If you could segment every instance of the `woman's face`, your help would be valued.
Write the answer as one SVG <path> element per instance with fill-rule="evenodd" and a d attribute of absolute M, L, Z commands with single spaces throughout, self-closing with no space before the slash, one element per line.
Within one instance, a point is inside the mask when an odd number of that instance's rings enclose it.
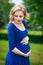
<path fill-rule="evenodd" d="M 20 23 L 24 18 L 24 15 L 22 11 L 16 11 L 14 15 L 14 20 L 16 23 Z"/>

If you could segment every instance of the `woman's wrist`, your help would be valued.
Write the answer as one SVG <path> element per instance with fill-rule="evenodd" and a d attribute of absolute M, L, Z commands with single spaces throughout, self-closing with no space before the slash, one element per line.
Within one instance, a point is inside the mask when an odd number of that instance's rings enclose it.
<path fill-rule="evenodd" d="M 28 57 L 30 55 L 31 51 L 31 50 L 24 55 L 26 57 Z"/>

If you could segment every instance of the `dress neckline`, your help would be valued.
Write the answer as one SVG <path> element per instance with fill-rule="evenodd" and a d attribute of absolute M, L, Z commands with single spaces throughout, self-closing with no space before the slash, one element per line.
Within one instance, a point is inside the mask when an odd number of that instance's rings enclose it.
<path fill-rule="evenodd" d="M 23 30 L 20 30 L 15 24 L 11 22 L 15 27 L 17 29 L 20 31 L 22 31 L 22 32 L 26 30 L 27 29 Z M 24 24 L 23 23 L 23 25 L 24 25 Z"/>

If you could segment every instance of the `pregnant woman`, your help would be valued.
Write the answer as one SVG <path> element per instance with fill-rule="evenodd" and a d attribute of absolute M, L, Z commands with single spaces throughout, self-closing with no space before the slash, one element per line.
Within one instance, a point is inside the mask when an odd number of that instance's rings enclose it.
<path fill-rule="evenodd" d="M 25 19 L 26 19 L 28 15 L 27 14 L 26 8 L 22 5 L 17 5 L 13 6 L 13 7 L 10 12 L 10 17 L 9 15 L 10 21 L 8 27 L 8 40 L 9 46 L 9 50 L 6 57 L 5 65 L 30 65 L 30 61 L 29 57 L 30 51 L 31 53 L 29 42 L 28 32 L 26 28 L 26 24 Z"/>

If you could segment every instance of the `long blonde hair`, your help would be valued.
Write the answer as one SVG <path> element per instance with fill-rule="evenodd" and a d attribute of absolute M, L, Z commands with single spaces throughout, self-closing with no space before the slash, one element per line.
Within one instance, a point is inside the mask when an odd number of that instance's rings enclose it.
<path fill-rule="evenodd" d="M 15 12 L 18 11 L 23 11 L 24 16 L 24 20 L 28 19 L 30 15 L 29 14 L 26 9 L 24 5 L 14 5 L 11 10 L 10 13 L 9 17 L 10 21 L 14 21 L 14 18 L 13 17 Z"/>

